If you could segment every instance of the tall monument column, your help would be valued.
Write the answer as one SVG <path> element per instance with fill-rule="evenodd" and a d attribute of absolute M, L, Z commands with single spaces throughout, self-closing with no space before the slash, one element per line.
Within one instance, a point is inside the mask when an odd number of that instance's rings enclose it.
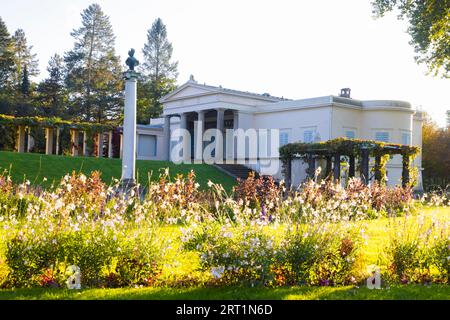
<path fill-rule="evenodd" d="M 130 67 L 124 74 L 125 84 L 125 101 L 124 112 L 123 135 L 123 145 L 122 168 L 122 172 L 121 181 L 123 186 L 134 186 L 136 182 L 135 179 L 136 146 L 136 95 L 137 79 L 139 75 L 133 68 L 140 63 L 134 57 L 134 49 L 132 49 L 128 52 L 129 56 L 125 63 Z"/>

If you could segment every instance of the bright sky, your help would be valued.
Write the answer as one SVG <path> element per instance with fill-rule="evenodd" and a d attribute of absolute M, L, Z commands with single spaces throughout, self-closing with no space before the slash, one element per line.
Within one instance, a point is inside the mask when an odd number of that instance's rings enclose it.
<path fill-rule="evenodd" d="M 179 84 L 185 83 L 192 73 L 198 82 L 258 93 L 267 93 L 293 99 L 299 99 L 333 94 L 337 95 L 342 87 L 351 87 L 354 99 L 383 99 L 406 100 L 428 112 L 439 125 L 445 125 L 445 110 L 450 108 L 450 81 L 426 75 L 426 67 L 415 64 L 413 48 L 408 44 L 410 38 L 406 32 L 406 23 L 397 20 L 395 14 L 376 20 L 372 16 L 370 0 L 303 0 L 272 0 L 187 0 L 97 0 L 111 20 L 116 37 L 116 48 L 123 60 L 131 46 L 137 50 L 137 59 L 142 58 L 141 50 L 146 40 L 146 32 L 156 18 L 160 17 L 167 26 L 168 36 L 174 47 L 173 58 L 179 61 Z M 42 77 L 47 76 L 45 69 L 49 58 L 55 53 L 62 54 L 74 46 L 70 31 L 81 26 L 80 14 L 93 0 L 19 0 L 11 1 L 1 0 L 0 15 L 6 23 L 11 34 L 18 28 L 24 29 L 29 42 L 39 57 Z"/>

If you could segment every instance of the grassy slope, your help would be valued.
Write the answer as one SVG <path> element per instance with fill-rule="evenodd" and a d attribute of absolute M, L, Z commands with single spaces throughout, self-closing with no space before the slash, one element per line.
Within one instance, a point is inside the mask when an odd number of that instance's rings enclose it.
<path fill-rule="evenodd" d="M 72 157 L 26 153 L 4 152 L 0 151 L 0 171 L 11 169 L 12 179 L 16 182 L 22 182 L 27 178 L 33 185 L 42 185 L 46 187 L 50 186 L 53 181 L 59 182 L 60 178 L 67 173 L 71 173 L 73 170 L 82 172 L 88 174 L 92 171 L 97 170 L 101 170 L 103 180 L 107 183 L 111 182 L 112 178 L 116 178 L 120 179 L 121 169 L 121 159 L 114 159 L 86 157 Z M 152 174 L 151 179 L 156 181 L 162 168 L 169 168 L 170 176 L 174 176 L 179 173 L 186 174 L 192 169 L 197 174 L 197 180 L 203 188 L 207 185 L 208 180 L 222 184 L 226 190 L 230 190 L 235 183 L 235 180 L 212 166 L 201 164 L 183 165 L 177 165 L 170 162 L 160 161 L 143 161 L 137 161 L 137 175 L 141 184 L 144 185 L 148 183 L 148 175 Z M 47 181 L 43 182 L 43 177 L 47 178 Z"/>

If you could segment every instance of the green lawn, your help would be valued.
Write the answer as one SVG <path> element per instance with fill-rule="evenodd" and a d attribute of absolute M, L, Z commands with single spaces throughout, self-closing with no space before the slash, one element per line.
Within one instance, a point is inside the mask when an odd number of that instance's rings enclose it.
<path fill-rule="evenodd" d="M 11 172 L 13 181 L 20 183 L 27 179 L 34 185 L 42 185 L 48 188 L 54 181 L 58 182 L 67 173 L 71 173 L 73 170 L 87 174 L 95 170 L 102 171 L 102 180 L 109 184 L 114 177 L 120 179 L 121 171 L 121 159 L 116 159 L 85 157 L 73 157 L 27 153 L 6 152 L 0 151 L 0 171 L 7 170 Z M 183 164 L 177 165 L 171 162 L 161 161 L 149 161 L 139 160 L 137 163 L 137 174 L 140 184 L 146 185 L 150 174 L 152 180 L 157 180 L 161 169 L 164 168 L 169 168 L 170 176 L 174 176 L 179 173 L 186 174 L 191 170 L 195 171 L 199 184 L 204 188 L 209 180 L 223 185 L 226 190 L 230 190 L 235 183 L 235 179 L 229 176 L 212 166 L 204 164 Z M 44 176 L 48 181 L 43 181 Z"/>
<path fill-rule="evenodd" d="M 364 286 L 359 288 L 350 286 L 340 287 L 292 287 L 270 288 L 252 288 L 236 287 L 176 289 L 172 288 L 135 288 L 101 289 L 72 290 L 62 289 L 34 289 L 0 290 L 0 300 L 15 299 L 37 300 L 56 299 L 66 299 L 93 300 L 97 299 L 120 300 L 150 300 L 174 300 L 178 299 L 183 300 L 266 300 L 361 300 L 410 300 L 419 299 L 448 300 L 450 296 L 450 287 L 446 285 L 433 285 L 429 286 L 417 285 L 405 285 L 377 290 L 370 290 Z"/>

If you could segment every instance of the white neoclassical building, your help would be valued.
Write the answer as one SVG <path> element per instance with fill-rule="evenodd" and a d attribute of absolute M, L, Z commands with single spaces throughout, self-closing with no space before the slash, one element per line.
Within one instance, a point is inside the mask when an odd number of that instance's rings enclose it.
<path fill-rule="evenodd" d="M 203 152 L 208 146 L 208 142 L 198 143 L 196 137 L 202 136 L 209 129 L 214 128 L 224 132 L 223 142 L 225 147 L 223 153 L 215 156 L 221 159 L 238 159 L 247 166 L 263 174 L 268 172 L 277 179 L 283 179 L 281 165 L 278 156 L 278 147 L 291 142 L 310 142 L 323 141 L 341 137 L 374 140 L 422 147 L 422 112 L 413 109 L 408 102 L 392 100 L 359 100 L 351 98 L 349 89 L 340 90 L 342 94 L 296 100 L 275 97 L 268 94 L 259 94 L 200 84 L 191 76 L 190 80 L 162 98 L 163 108 L 163 118 L 151 119 L 150 124 L 138 126 L 137 159 L 172 160 L 174 147 L 183 139 L 182 145 L 191 152 L 182 152 L 181 158 L 186 161 L 193 160 L 201 161 Z M 251 140 L 245 146 L 245 156 L 236 152 L 236 139 L 225 134 L 225 130 L 254 129 L 258 132 L 267 129 L 276 129 L 276 147 L 270 134 L 262 142 L 267 145 L 268 153 L 254 158 L 251 153 L 252 147 L 261 148 L 261 136 L 258 135 L 258 141 Z M 401 178 L 402 165 L 401 156 L 393 156 L 387 165 L 388 185 L 398 184 Z M 306 166 L 299 159 L 292 169 L 292 183 L 297 184 L 306 177 Z M 421 168 L 421 154 L 414 159 L 414 165 L 419 168 L 418 189 L 422 189 Z M 190 138 L 174 136 L 174 132 L 181 128 L 190 133 Z"/>

